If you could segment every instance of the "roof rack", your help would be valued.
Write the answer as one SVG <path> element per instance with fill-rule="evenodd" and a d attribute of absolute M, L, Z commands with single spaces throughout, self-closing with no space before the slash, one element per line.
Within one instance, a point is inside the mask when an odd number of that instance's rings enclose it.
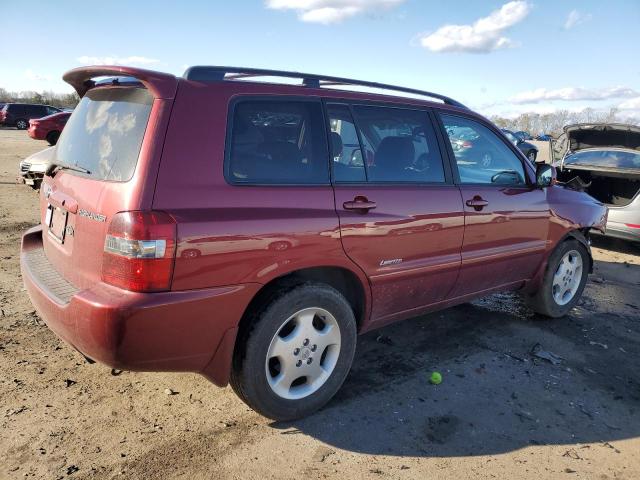
<path fill-rule="evenodd" d="M 449 105 L 465 109 L 468 107 L 455 100 L 446 96 L 427 91 L 380 83 L 329 76 L 296 72 L 265 69 L 223 66 L 194 66 L 187 69 L 183 75 L 184 79 L 208 83 L 264 76 L 302 79 L 302 86 L 310 88 L 320 88 L 324 86 L 334 86 L 338 85 L 353 86 L 361 86 L 405 93 L 428 97 L 440 100 Z"/>

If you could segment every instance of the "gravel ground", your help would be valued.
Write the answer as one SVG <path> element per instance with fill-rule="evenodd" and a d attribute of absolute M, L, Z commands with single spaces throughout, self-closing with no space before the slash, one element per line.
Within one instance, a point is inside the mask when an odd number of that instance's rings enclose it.
<path fill-rule="evenodd" d="M 603 239 L 595 242 L 596 267 L 581 302 L 566 318 L 548 322 L 535 317 L 514 295 L 497 295 L 441 312 L 409 320 L 360 337 L 354 367 L 339 395 L 325 409 L 305 420 L 283 424 L 271 422 L 249 410 L 228 388 L 219 389 L 197 374 L 111 372 L 105 365 L 89 365 L 71 348 L 57 339 L 37 316 L 23 288 L 19 270 L 19 242 L 22 231 L 37 222 L 36 195 L 28 186 L 14 184 L 18 161 L 47 145 L 30 139 L 26 133 L 7 129 L 0 132 L 0 478 L 77 479 L 161 479 L 382 478 L 404 479 L 475 478 L 542 479 L 640 479 L 640 249 L 625 243 Z M 427 383 L 431 370 L 441 371 L 445 381 L 436 387 Z"/>

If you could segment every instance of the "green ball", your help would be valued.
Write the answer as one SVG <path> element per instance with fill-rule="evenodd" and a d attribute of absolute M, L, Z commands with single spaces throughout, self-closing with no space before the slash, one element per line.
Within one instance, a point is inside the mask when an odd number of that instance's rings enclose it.
<path fill-rule="evenodd" d="M 434 372 L 436 371 L 432 372 L 429 380 L 431 384 L 436 385 L 440 384 L 442 381 L 442 375 L 438 372 Z"/>

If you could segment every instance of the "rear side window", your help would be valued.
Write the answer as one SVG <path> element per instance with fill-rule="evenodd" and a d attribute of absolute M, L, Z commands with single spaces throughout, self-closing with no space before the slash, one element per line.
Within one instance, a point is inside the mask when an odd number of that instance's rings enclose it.
<path fill-rule="evenodd" d="M 90 91 L 84 96 L 69 119 L 58 142 L 56 150 L 56 161 L 65 164 L 79 166 L 90 171 L 89 176 L 96 179 L 112 181 L 128 181 L 134 173 L 151 109 L 153 98 L 145 88 L 99 88 Z M 73 172 L 74 176 L 84 174 Z"/>
<path fill-rule="evenodd" d="M 27 105 L 25 109 L 28 116 L 36 117 L 40 117 L 44 116 L 45 112 L 45 107 L 37 105 Z"/>
<path fill-rule="evenodd" d="M 443 161 L 431 122 L 426 112 L 399 108 L 364 106 L 354 106 L 357 126 L 360 132 L 364 162 L 369 182 L 395 182 L 440 183 L 445 182 Z"/>
<path fill-rule="evenodd" d="M 230 144 L 228 148 L 227 177 L 232 183 L 261 184 L 329 184 L 328 146 L 324 131 L 322 110 L 319 102 L 255 100 L 237 102 L 233 111 Z"/>
<path fill-rule="evenodd" d="M 366 181 L 366 176 L 364 168 L 362 152 L 358 135 L 349 107 L 341 104 L 327 104 L 327 112 L 329 120 L 330 130 L 329 134 L 331 154 L 333 162 L 334 179 L 338 182 L 362 182 Z"/>

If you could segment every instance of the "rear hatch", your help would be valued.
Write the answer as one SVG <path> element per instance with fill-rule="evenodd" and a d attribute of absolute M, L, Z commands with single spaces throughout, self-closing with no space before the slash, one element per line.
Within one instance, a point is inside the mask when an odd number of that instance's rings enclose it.
<path fill-rule="evenodd" d="M 75 87 L 82 98 L 63 130 L 41 189 L 40 203 L 44 253 L 51 266 L 67 280 L 80 289 L 88 288 L 101 280 L 107 234 L 113 218 L 122 211 L 147 211 L 150 207 L 164 138 L 177 83 L 176 77 L 143 70 L 118 67 L 89 67 L 71 71 L 63 77 Z M 119 77 L 100 82 L 91 79 L 113 74 Z"/>

